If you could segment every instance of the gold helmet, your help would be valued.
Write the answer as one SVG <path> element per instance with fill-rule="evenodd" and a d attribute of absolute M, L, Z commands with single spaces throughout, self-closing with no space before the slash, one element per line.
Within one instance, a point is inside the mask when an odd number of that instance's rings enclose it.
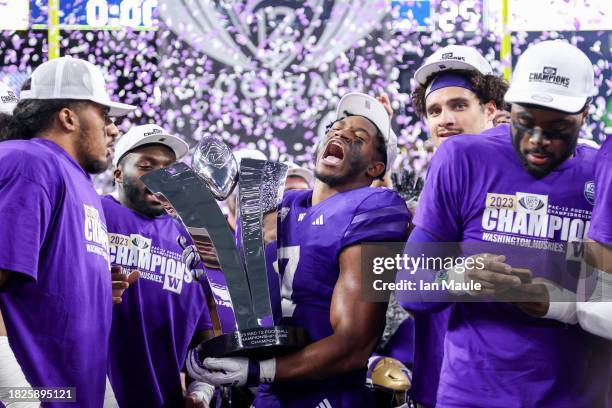
<path fill-rule="evenodd" d="M 368 366 L 367 385 L 373 388 L 377 401 L 381 399 L 393 401 L 394 406 L 399 406 L 406 403 L 407 397 L 407 392 L 411 387 L 411 373 L 406 366 L 396 359 L 390 357 L 374 356 L 369 359 Z"/>

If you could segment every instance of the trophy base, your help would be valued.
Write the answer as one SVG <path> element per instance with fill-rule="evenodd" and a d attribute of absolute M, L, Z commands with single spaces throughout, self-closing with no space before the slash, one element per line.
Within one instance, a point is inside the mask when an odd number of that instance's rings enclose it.
<path fill-rule="evenodd" d="M 242 356 L 262 360 L 289 353 L 302 348 L 307 344 L 307 336 L 305 330 L 301 328 L 290 326 L 275 326 L 271 327 L 261 327 L 237 331 L 221 335 L 213 338 L 202 343 L 198 346 L 198 352 L 201 360 L 207 357 L 229 357 Z"/>

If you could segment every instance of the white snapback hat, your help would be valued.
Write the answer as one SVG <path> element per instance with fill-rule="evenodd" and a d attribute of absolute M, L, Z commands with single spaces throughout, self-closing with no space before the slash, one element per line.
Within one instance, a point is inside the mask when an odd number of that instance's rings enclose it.
<path fill-rule="evenodd" d="M 385 171 L 389 171 L 397 156 L 397 137 L 391 127 L 391 121 L 389 115 L 381 102 L 370 96 L 362 93 L 355 92 L 351 92 L 342 97 L 336 109 L 336 120 L 346 116 L 346 112 L 351 114 L 365 117 L 374 123 L 383 136 L 385 144 L 387 157 L 386 167 Z"/>
<path fill-rule="evenodd" d="M 166 146 L 174 151 L 177 160 L 184 156 L 188 152 L 189 148 L 188 144 L 178 137 L 170 134 L 161 127 L 155 124 L 149 124 L 132 127 L 126 134 L 120 137 L 116 145 L 115 152 L 112 163 L 115 167 L 125 155 L 138 147 L 150 144 L 161 144 Z"/>
<path fill-rule="evenodd" d="M 13 113 L 13 111 L 19 100 L 15 92 L 8 86 L 2 82 L 0 82 L 0 113 L 11 114 Z"/>
<path fill-rule="evenodd" d="M 96 66 L 85 60 L 65 56 L 47 61 L 36 68 L 32 73 L 30 89 L 21 92 L 20 99 L 35 99 L 39 100 L 50 99 L 65 99 L 88 100 L 110 108 L 109 116 L 123 116 L 136 109 L 136 106 L 111 101 L 106 89 L 106 84 L 101 70 Z"/>
<path fill-rule="evenodd" d="M 424 64 L 416 71 L 414 77 L 418 84 L 425 85 L 428 79 L 432 74 L 444 71 L 453 70 L 466 70 L 477 71 L 484 75 L 492 74 L 493 70 L 488 61 L 482 56 L 478 50 L 472 47 L 461 45 L 448 45 L 436 51 L 426 59 Z"/>
<path fill-rule="evenodd" d="M 594 93 L 594 74 L 593 65 L 586 55 L 576 47 L 564 41 L 555 40 L 553 41 L 544 41 L 529 47 L 519 58 L 513 72 L 510 86 L 505 96 L 505 101 L 509 103 L 526 104 L 532 104 L 569 113 L 577 113 L 584 107 L 587 101 Z"/>
<path fill-rule="evenodd" d="M 287 177 L 300 177 L 304 179 L 312 187 L 314 183 L 314 176 L 311 171 L 292 162 L 284 162 L 288 167 Z"/>

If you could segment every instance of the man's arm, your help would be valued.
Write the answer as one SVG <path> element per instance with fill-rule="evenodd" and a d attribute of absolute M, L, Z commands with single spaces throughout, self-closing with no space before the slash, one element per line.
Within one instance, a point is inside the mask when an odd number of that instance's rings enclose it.
<path fill-rule="evenodd" d="M 386 303 L 379 303 L 367 302 L 362 299 L 361 288 L 361 244 L 344 248 L 339 257 L 340 275 L 334 289 L 331 306 L 330 319 L 334 333 L 330 336 L 313 343 L 299 351 L 277 359 L 275 380 L 326 378 L 360 368 L 365 366 L 378 340 L 385 322 Z"/>
<path fill-rule="evenodd" d="M 340 272 L 339 278 L 335 285 L 331 303 L 330 320 L 333 330 L 333 334 L 309 345 L 301 350 L 285 356 L 258 362 L 243 358 L 206 358 L 203 363 L 199 361 L 196 350 L 191 350 L 187 360 L 187 367 L 190 375 L 203 381 L 218 385 L 242 385 L 293 379 L 323 379 L 364 367 L 378 340 L 385 321 L 386 304 L 366 302 L 361 298 L 361 245 L 345 247 L 339 256 Z"/>
<path fill-rule="evenodd" d="M 585 261 L 579 286 L 579 293 L 587 299 L 576 304 L 576 310 L 579 324 L 585 330 L 589 332 L 605 338 L 612 339 L 612 245 L 589 241 L 585 251 Z M 593 288 L 587 292 L 586 287 Z"/>

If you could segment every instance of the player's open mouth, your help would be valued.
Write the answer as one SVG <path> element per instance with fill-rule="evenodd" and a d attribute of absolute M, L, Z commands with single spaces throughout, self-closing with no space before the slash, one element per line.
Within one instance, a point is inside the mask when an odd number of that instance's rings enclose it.
<path fill-rule="evenodd" d="M 328 144 L 322 156 L 323 163 L 330 166 L 339 166 L 342 162 L 345 156 L 344 150 L 344 146 L 340 142 L 336 140 L 331 140 Z"/>
<path fill-rule="evenodd" d="M 115 149 L 115 148 L 114 144 L 112 144 L 107 146 L 107 156 L 111 156 L 114 155 Z"/>

